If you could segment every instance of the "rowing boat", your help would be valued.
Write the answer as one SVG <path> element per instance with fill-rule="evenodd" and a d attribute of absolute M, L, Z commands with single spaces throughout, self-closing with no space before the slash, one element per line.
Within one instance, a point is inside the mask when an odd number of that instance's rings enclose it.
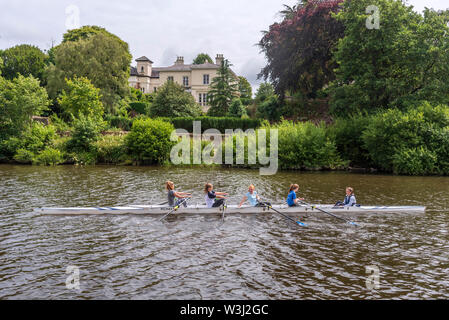
<path fill-rule="evenodd" d="M 114 207 L 66 208 L 40 208 L 33 210 L 35 212 L 47 215 L 124 215 L 128 214 L 143 215 L 164 215 L 174 208 L 160 205 L 133 205 L 125 207 Z M 273 209 L 286 214 L 290 214 L 316 212 L 322 210 L 333 213 L 413 213 L 425 213 L 426 207 L 422 206 L 382 206 L 336 207 L 333 205 L 325 205 L 289 207 L 286 205 L 273 205 Z M 186 208 L 182 207 L 173 213 L 174 215 L 195 214 L 222 214 L 222 208 L 208 208 L 204 205 L 194 205 Z M 263 207 L 255 207 L 245 206 L 239 207 L 235 205 L 231 205 L 226 208 L 226 215 L 239 214 L 255 214 L 272 212 L 269 208 Z"/>

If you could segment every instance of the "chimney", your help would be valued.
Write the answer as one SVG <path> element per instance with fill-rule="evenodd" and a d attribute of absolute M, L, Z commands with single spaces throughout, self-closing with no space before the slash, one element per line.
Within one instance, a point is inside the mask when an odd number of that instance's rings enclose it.
<path fill-rule="evenodd" d="M 180 56 L 178 56 L 176 61 L 175 64 L 176 65 L 184 65 L 184 57 Z"/>
<path fill-rule="evenodd" d="M 223 54 L 217 54 L 216 59 L 216 64 L 220 66 L 221 66 L 221 65 L 224 60 Z"/>

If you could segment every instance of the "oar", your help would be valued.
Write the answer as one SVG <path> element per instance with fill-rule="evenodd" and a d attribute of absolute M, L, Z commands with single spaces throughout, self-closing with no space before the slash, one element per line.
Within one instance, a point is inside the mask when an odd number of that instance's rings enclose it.
<path fill-rule="evenodd" d="M 306 202 L 299 200 L 299 202 L 300 202 L 312 208 L 312 209 L 316 209 L 324 213 L 334 217 L 338 219 L 346 222 L 354 226 L 360 226 L 354 222 L 336 215 L 329 212 L 321 209 L 316 206 L 310 204 Z"/>
<path fill-rule="evenodd" d="M 222 220 L 222 224 L 224 223 L 225 217 L 225 212 L 227 208 L 227 206 L 226 199 L 223 204 Z"/>
<path fill-rule="evenodd" d="M 190 198 L 186 198 L 177 205 L 167 214 L 158 221 L 160 221 L 164 220 L 167 217 L 172 213 L 178 210 L 182 204 L 188 200 Z"/>
<path fill-rule="evenodd" d="M 271 205 L 267 205 L 263 203 L 259 202 L 262 205 L 260 206 L 267 207 L 269 209 L 270 209 L 279 214 L 285 218 L 300 226 L 304 227 L 308 227 L 306 226 L 308 225 L 300 221 L 297 221 L 286 215 L 273 208 Z"/>

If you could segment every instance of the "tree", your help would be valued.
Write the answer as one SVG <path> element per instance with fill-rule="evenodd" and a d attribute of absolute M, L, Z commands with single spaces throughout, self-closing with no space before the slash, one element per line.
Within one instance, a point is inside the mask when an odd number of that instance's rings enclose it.
<path fill-rule="evenodd" d="M 211 106 L 208 112 L 208 115 L 213 116 L 225 116 L 228 112 L 230 106 L 234 98 L 238 97 L 238 80 L 230 68 L 232 66 L 226 58 L 221 64 L 217 77 L 214 78 L 210 86 L 210 90 L 208 93 L 208 99 Z"/>
<path fill-rule="evenodd" d="M 97 26 L 84 26 L 77 29 L 73 29 L 66 32 L 63 36 L 63 43 L 70 42 L 76 42 L 76 41 L 89 39 L 92 36 L 99 34 L 103 34 L 109 37 L 113 38 L 118 41 L 126 48 L 128 48 L 127 43 L 122 40 L 117 36 L 109 32 L 104 28 Z"/>
<path fill-rule="evenodd" d="M 22 75 L 25 77 L 32 76 L 41 80 L 43 79 L 43 74 L 46 66 L 46 62 L 48 58 L 46 54 L 41 51 L 37 46 L 25 45 L 18 45 L 2 51 L 0 54 L 4 64 L 1 66 L 3 77 L 9 80 L 15 79 L 18 75 Z"/>
<path fill-rule="evenodd" d="M 240 98 L 244 106 L 245 105 L 246 106 L 251 104 L 252 102 L 252 89 L 251 85 L 245 77 L 241 76 L 239 76 L 239 86 Z"/>
<path fill-rule="evenodd" d="M 335 56 L 338 66 L 336 70 L 337 78 L 332 87 L 332 98 L 331 105 L 334 113 L 345 114 L 364 109 L 375 110 L 380 108 L 403 107 L 421 100 L 426 100 L 436 104 L 449 104 L 449 84 L 446 80 L 449 69 L 449 29 L 447 25 L 449 18 L 448 11 L 437 12 L 430 9 L 425 9 L 422 15 L 413 11 L 413 8 L 398 0 L 360 0 L 346 3 L 336 19 L 345 25 L 345 36 L 339 43 Z M 368 5 L 374 5 L 379 8 L 380 18 L 380 28 L 366 28 L 367 20 L 370 21 L 370 15 L 365 12 Z"/>
<path fill-rule="evenodd" d="M 196 65 L 203 64 L 207 62 L 213 64 L 213 60 L 212 59 L 208 54 L 204 53 L 201 53 L 194 59 L 193 64 Z"/>
<path fill-rule="evenodd" d="M 40 86 L 38 79 L 32 77 L 25 77 L 21 75 L 11 81 L 0 77 L 0 140 L 6 139 L 11 136 L 17 136 L 31 124 L 31 117 L 34 115 L 40 115 L 48 106 L 48 96 L 46 90 Z"/>
<path fill-rule="evenodd" d="M 58 99 L 58 101 L 62 109 L 73 118 L 79 118 L 83 116 L 94 119 L 101 120 L 104 112 L 104 110 L 99 89 L 95 88 L 89 79 L 82 77 L 74 77 L 73 80 L 66 79 L 68 89 L 63 91 L 63 92 Z"/>
<path fill-rule="evenodd" d="M 281 112 L 280 103 L 278 97 L 275 95 L 274 95 L 266 97 L 261 104 L 257 106 L 257 109 L 256 114 L 258 118 L 261 118 L 266 119 L 272 121 L 279 121 L 281 116 Z"/>
<path fill-rule="evenodd" d="M 56 98 L 59 94 L 66 86 L 64 79 L 66 78 L 71 79 L 76 76 L 88 78 L 94 86 L 101 90 L 102 100 L 106 111 L 110 113 L 116 113 L 119 107 L 120 100 L 129 96 L 129 86 L 128 82 L 130 70 L 131 58 L 127 44 L 122 41 L 115 36 L 112 36 L 105 32 L 100 32 L 89 36 L 85 39 L 81 38 L 75 41 L 67 41 L 55 48 L 54 53 L 55 65 L 51 64 L 47 71 L 47 89 L 51 98 Z"/>
<path fill-rule="evenodd" d="M 240 99 L 237 98 L 233 100 L 229 109 L 227 116 L 241 118 L 242 116 L 247 114 L 244 106 L 242 103 L 241 99 Z"/>
<path fill-rule="evenodd" d="M 195 117 L 201 115 L 201 107 L 196 102 L 194 98 L 190 93 L 186 92 L 182 86 L 172 81 L 167 81 L 163 86 L 159 88 L 150 109 L 150 113 L 151 117 L 188 117 L 190 116 Z"/>
<path fill-rule="evenodd" d="M 274 86 L 276 93 L 283 99 L 286 91 L 293 93 L 300 91 L 303 95 L 311 99 L 316 98 L 317 93 L 331 81 L 335 79 L 334 69 L 336 65 L 333 60 L 332 52 L 338 41 L 344 34 L 343 23 L 333 18 L 333 14 L 339 11 L 343 0 L 311 0 L 304 2 L 284 13 L 284 20 L 280 23 L 274 23 L 264 34 L 258 45 L 266 57 L 268 62 L 259 75 L 259 78 L 270 79 Z"/>
<path fill-rule="evenodd" d="M 268 99 L 270 97 L 275 95 L 274 89 L 272 85 L 270 83 L 266 83 L 265 81 L 265 83 L 261 83 L 256 93 L 255 101 L 257 105 L 261 103 Z"/>
<path fill-rule="evenodd" d="M 2 52 L 0 49 L 0 77 L 2 75 L 3 61 L 1 57 L 1 52 Z"/>

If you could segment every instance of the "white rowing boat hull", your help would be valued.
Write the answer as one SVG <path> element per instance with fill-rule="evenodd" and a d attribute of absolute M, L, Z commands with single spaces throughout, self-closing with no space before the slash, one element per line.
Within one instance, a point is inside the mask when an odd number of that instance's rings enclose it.
<path fill-rule="evenodd" d="M 35 209 L 34 212 L 50 215 L 123 215 L 127 214 L 146 215 L 163 215 L 170 212 L 172 208 L 164 206 L 153 206 L 135 205 L 137 206 L 119 207 L 102 207 L 80 208 L 43 208 Z M 402 212 L 407 213 L 424 213 L 427 208 L 423 206 L 372 206 L 350 207 L 335 207 L 332 205 L 316 205 L 316 209 L 309 206 L 289 207 L 285 205 L 273 205 L 273 208 L 282 213 L 289 214 L 303 213 L 320 212 L 320 209 L 332 213 L 398 213 Z M 197 205 L 186 208 L 182 207 L 171 214 L 175 215 L 192 214 L 222 214 L 222 208 L 208 208 L 203 205 Z M 273 213 L 273 211 L 263 207 L 250 207 L 246 206 L 239 208 L 236 206 L 228 206 L 226 210 L 226 215 L 233 214 L 246 214 Z"/>

